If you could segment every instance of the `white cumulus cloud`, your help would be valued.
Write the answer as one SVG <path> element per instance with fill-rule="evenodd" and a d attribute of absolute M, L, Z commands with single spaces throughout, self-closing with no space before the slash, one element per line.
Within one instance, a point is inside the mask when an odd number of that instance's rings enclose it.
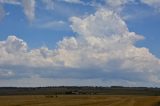
<path fill-rule="evenodd" d="M 5 40 L 0 42 L 0 63 L 1 69 L 8 70 L 13 70 L 14 75 L 15 77 L 17 73 L 20 77 L 25 76 L 37 74 L 41 77 L 63 78 L 80 79 L 97 79 L 103 81 L 108 81 L 113 82 L 119 80 L 120 83 L 127 82 L 137 83 L 138 81 L 143 83 L 146 82 L 155 83 L 159 83 L 160 79 L 159 73 L 160 69 L 160 60 L 151 53 L 150 53 L 148 49 L 144 47 L 137 47 L 134 45 L 138 40 L 142 40 L 143 36 L 139 35 L 134 32 L 130 32 L 127 27 L 126 23 L 114 12 L 110 10 L 103 9 L 99 9 L 93 14 L 87 16 L 83 18 L 73 17 L 69 20 L 73 23 L 71 26 L 73 30 L 77 35 L 74 37 L 67 37 L 57 43 L 57 48 L 52 50 L 45 47 L 34 49 L 30 49 L 27 45 L 27 43 L 20 39 L 15 36 L 10 36 Z M 23 75 L 18 73 L 21 73 L 20 70 L 22 71 Z M 3 70 L 2 74 L 5 73 Z"/>

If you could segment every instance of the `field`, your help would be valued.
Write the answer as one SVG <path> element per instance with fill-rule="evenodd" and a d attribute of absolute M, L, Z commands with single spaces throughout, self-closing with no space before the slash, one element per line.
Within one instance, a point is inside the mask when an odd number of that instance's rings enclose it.
<path fill-rule="evenodd" d="M 0 96 L 0 106 L 160 106 L 160 97 L 158 96 L 121 96 L 97 95 L 61 95 L 55 96 L 39 95 L 30 95 L 28 96 Z"/>

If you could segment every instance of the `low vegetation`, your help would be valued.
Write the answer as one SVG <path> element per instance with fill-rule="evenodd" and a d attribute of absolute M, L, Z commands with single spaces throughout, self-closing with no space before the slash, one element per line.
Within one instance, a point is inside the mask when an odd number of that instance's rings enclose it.
<path fill-rule="evenodd" d="M 159 101 L 155 103 L 154 104 L 153 106 L 160 106 L 160 101 Z"/>
<path fill-rule="evenodd" d="M 108 87 L 66 87 L 63 86 L 59 87 L 47 87 L 27 88 L 18 88 L 12 87 L 14 88 L 8 87 L 4 87 L 0 88 L 0 106 L 160 106 L 160 89 L 158 88 L 135 87 L 122 87 L 118 86 Z"/>
<path fill-rule="evenodd" d="M 105 87 L 89 87 L 85 86 L 81 87 L 71 86 L 69 87 L 62 86 L 58 87 L 37 87 L 33 88 L 29 87 L 30 88 L 25 88 L 7 87 L 1 87 L 0 90 L 0 94 L 1 96 L 14 95 L 136 95 L 153 96 L 160 96 L 160 88 L 156 88 L 138 87 L 123 87 L 119 86 Z"/>
<path fill-rule="evenodd" d="M 160 97 L 158 96 L 121 96 L 123 95 L 119 96 L 113 95 L 115 96 L 103 95 L 58 95 L 57 98 L 54 94 L 53 96 L 51 95 L 45 96 L 47 95 L 30 95 L 28 96 L 0 96 L 0 106 L 160 106 Z"/>

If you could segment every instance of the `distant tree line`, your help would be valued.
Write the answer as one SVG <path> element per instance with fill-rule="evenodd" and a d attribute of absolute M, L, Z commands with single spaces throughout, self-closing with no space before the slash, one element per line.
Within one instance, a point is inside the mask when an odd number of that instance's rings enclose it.
<path fill-rule="evenodd" d="M 130 87 L 116 86 L 106 87 L 102 87 L 94 86 L 96 87 L 88 86 L 51 86 L 47 87 L 0 87 L 0 95 L 141 95 L 156 96 L 160 96 L 160 88 L 156 88 L 140 87 Z"/>

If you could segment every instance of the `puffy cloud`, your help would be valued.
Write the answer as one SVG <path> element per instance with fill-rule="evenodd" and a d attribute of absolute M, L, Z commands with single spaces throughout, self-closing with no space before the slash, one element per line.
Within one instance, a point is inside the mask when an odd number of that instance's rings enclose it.
<path fill-rule="evenodd" d="M 73 17 L 69 20 L 72 22 L 71 26 L 74 32 L 76 32 L 77 36 L 65 38 L 57 43 L 57 48 L 53 50 L 48 49 L 47 47 L 43 47 L 35 49 L 30 49 L 24 41 L 14 36 L 10 36 L 4 41 L 0 41 L 0 65 L 2 69 L 7 70 L 12 70 L 16 77 L 16 74 L 23 73 L 23 75 L 19 75 L 19 77 L 33 75 L 31 76 L 37 75 L 42 78 L 44 77 L 48 78 L 65 79 L 87 79 L 92 80 L 99 79 L 94 82 L 101 80 L 101 84 L 106 81 L 111 82 L 116 82 L 119 80 L 120 83 L 130 82 L 135 85 L 138 81 L 142 84 L 147 82 L 154 83 L 159 83 L 160 60 L 151 53 L 150 53 L 148 49 L 144 47 L 137 47 L 134 45 L 138 40 L 142 40 L 143 36 L 137 34 L 129 31 L 126 24 L 115 12 L 108 10 L 103 9 L 99 9 L 95 14 L 92 14 L 83 18 Z M 4 76 L 4 71 L 2 73 Z"/>
<path fill-rule="evenodd" d="M 151 54 L 147 48 L 138 48 L 134 46 L 135 41 L 143 39 L 143 37 L 134 33 L 135 32 L 129 32 L 127 27 L 124 21 L 112 11 L 104 10 L 99 10 L 99 11 L 94 14 L 96 15 L 91 15 L 83 19 L 78 18 L 74 17 L 71 19 L 73 23 L 72 26 L 73 30 L 82 36 L 80 36 L 81 41 L 79 41 L 79 48 L 81 48 L 81 52 L 83 50 L 82 54 L 84 51 L 87 56 L 83 60 L 87 59 L 86 60 L 88 61 L 84 64 L 86 65 L 88 63 L 92 63 L 97 66 L 101 65 L 105 66 L 107 66 L 103 69 L 108 70 L 107 68 L 113 68 L 108 64 L 118 65 L 118 69 L 115 70 L 133 70 L 137 72 L 158 70 L 159 69 L 155 66 L 159 64 L 159 60 Z M 155 68 L 153 69 L 150 67 L 152 66 L 148 64 L 153 64 Z M 82 40 L 84 42 L 81 44 Z"/>
<path fill-rule="evenodd" d="M 72 25 L 73 31 L 77 32 L 81 35 L 88 36 L 110 36 L 120 34 L 121 36 L 123 32 L 124 34 L 126 30 L 127 32 L 128 30 L 125 23 L 119 18 L 121 17 L 119 17 L 111 11 L 105 12 L 104 10 L 100 10 L 100 12 L 96 12 L 95 15 L 91 15 L 85 18 L 86 19 L 81 19 L 77 17 L 72 17 L 71 20 L 73 23 Z M 107 23 L 109 25 L 107 25 L 103 23 Z"/>
<path fill-rule="evenodd" d="M 24 12 L 30 22 L 34 20 L 35 16 L 35 2 L 37 1 L 33 0 L 23 0 L 22 3 L 24 10 Z"/>
<path fill-rule="evenodd" d="M 9 36 L 7 40 L 5 41 L 1 41 L 0 44 L 0 49 L 1 53 L 0 58 L 1 60 L 0 62 L 2 65 L 9 64 L 9 65 L 13 64 L 11 65 L 15 64 L 19 64 L 21 59 L 18 59 L 18 61 L 15 61 L 17 58 L 25 53 L 27 49 L 26 43 L 24 42 L 22 41 L 24 40 L 19 39 L 14 36 Z"/>
<path fill-rule="evenodd" d="M 27 44 L 22 40 L 17 38 L 14 36 L 9 36 L 4 44 L 2 41 L 2 43 L 5 48 L 5 49 L 7 52 L 12 54 L 13 53 L 18 52 L 18 53 L 22 52 L 26 52 L 27 48 Z"/>

